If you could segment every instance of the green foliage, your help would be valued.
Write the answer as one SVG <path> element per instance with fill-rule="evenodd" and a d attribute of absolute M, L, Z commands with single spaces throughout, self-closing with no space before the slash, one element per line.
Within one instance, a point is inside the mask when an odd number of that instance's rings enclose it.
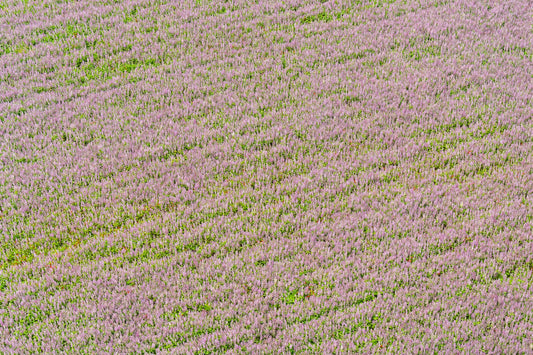
<path fill-rule="evenodd" d="M 324 22 L 328 22 L 333 20 L 333 15 L 325 11 L 323 11 L 315 15 L 309 15 L 304 17 L 299 21 L 303 24 L 305 24 L 317 21 Z"/>

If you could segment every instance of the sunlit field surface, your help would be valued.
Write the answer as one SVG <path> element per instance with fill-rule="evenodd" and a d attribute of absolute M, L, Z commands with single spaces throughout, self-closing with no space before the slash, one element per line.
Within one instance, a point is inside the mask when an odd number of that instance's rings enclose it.
<path fill-rule="evenodd" d="M 112 1 L 2 0 L 0 10 L 0 354 L 52 353 L 293 354 L 410 353 L 533 354 L 533 4 L 528 0 L 249 1 L 167 0 Z"/>

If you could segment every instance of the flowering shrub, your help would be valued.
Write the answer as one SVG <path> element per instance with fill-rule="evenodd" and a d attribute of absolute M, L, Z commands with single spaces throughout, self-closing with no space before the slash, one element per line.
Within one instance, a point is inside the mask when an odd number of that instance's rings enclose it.
<path fill-rule="evenodd" d="M 429 353 L 533 353 L 533 100 L 533 13 L 529 0 L 284 1 L 56 0 L 0 1 L 0 353 L 82 352 L 87 353 Z"/>

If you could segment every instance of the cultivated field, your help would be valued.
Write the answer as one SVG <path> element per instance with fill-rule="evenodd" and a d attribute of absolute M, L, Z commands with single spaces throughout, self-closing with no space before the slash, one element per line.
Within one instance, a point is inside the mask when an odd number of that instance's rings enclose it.
<path fill-rule="evenodd" d="M 165 0 L 0 0 L 0 353 L 100 353 L 245 354 L 444 353 L 533 354 L 533 5 L 531 0 L 322 0 L 253 1 Z"/>

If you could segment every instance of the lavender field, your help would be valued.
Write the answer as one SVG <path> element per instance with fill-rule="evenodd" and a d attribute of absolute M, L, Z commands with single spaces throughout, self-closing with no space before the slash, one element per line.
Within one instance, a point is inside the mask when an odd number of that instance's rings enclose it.
<path fill-rule="evenodd" d="M 288 0 L 284 1 L 244 0 L 1 0 L 0 11 L 0 353 L 161 354 L 335 354 L 368 353 L 533 354 L 533 3 L 529 0 Z"/>

